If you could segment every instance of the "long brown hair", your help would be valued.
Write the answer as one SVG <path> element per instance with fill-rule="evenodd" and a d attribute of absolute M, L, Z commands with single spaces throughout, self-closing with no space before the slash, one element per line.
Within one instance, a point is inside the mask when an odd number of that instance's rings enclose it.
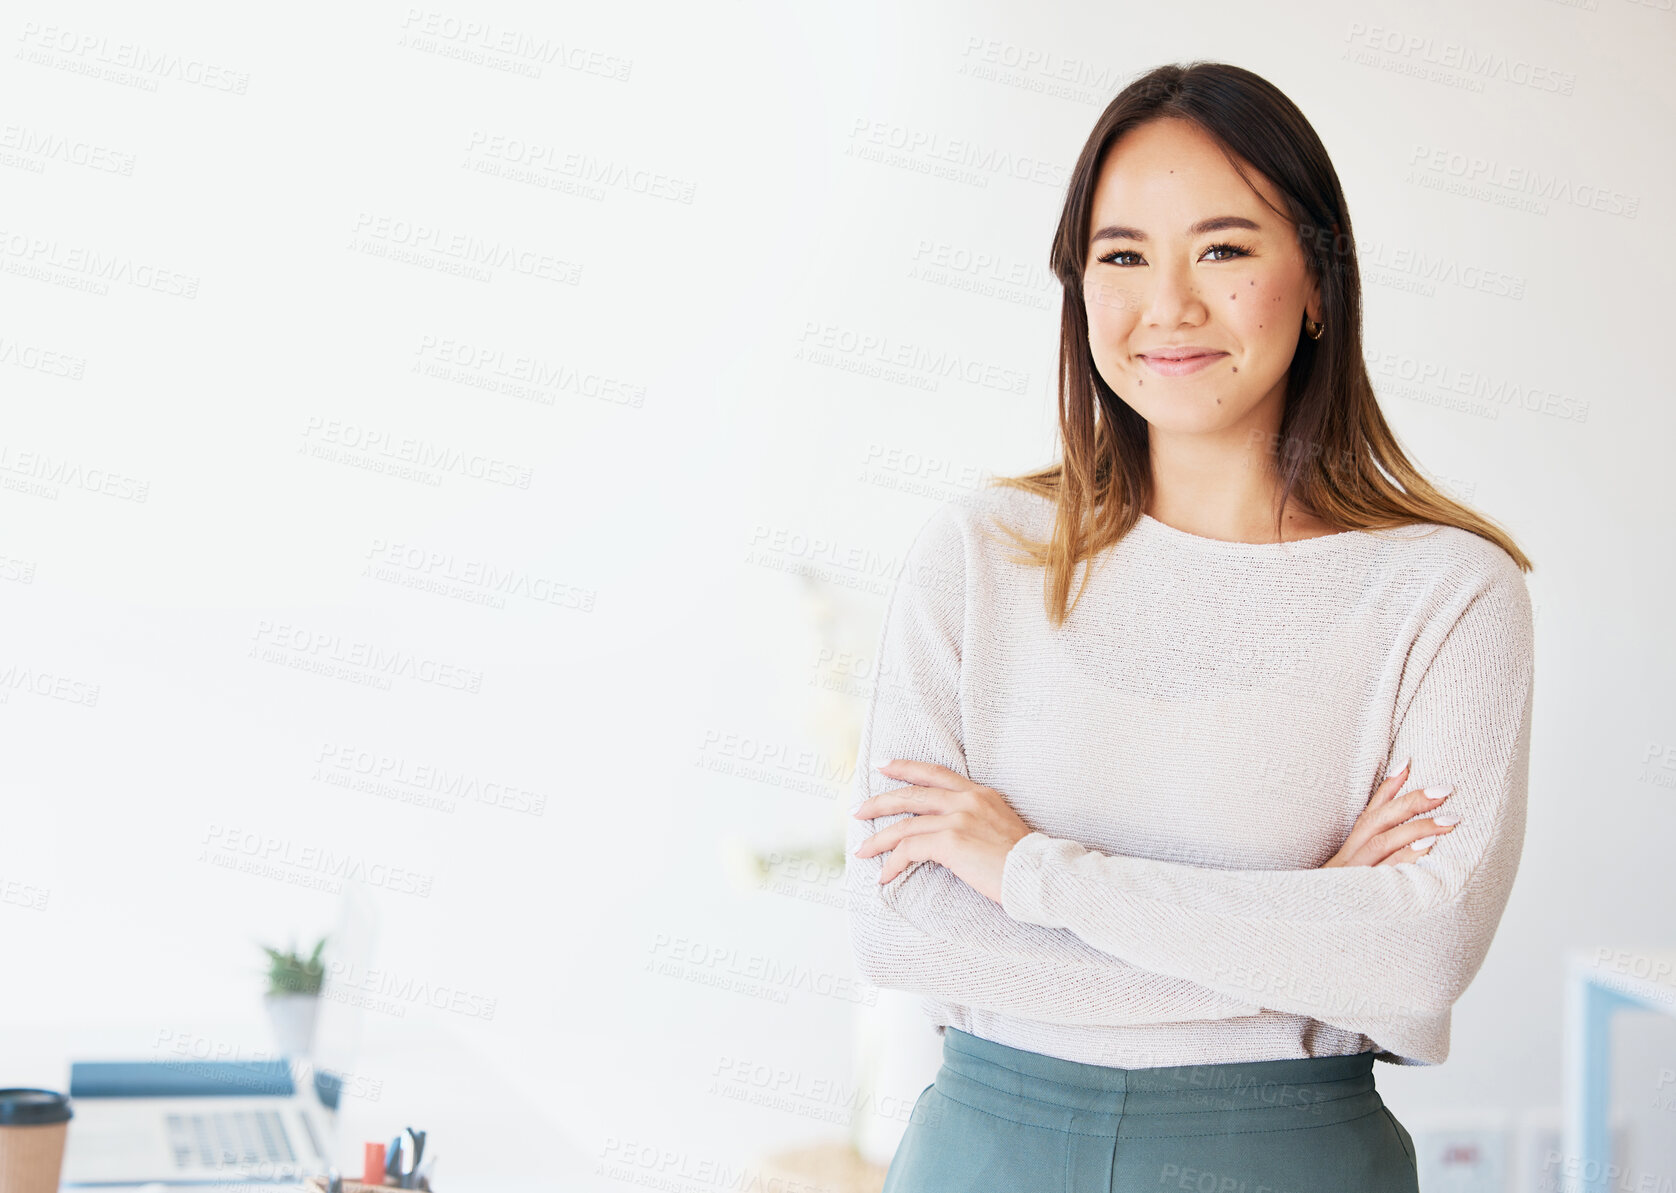
<path fill-rule="evenodd" d="M 1275 522 L 1277 540 L 1289 499 L 1338 530 L 1382 530 L 1424 522 L 1461 527 L 1498 544 L 1527 572 L 1533 566 L 1504 529 L 1439 491 L 1408 461 L 1381 413 L 1363 357 L 1359 268 L 1346 200 L 1325 148 L 1299 109 L 1274 85 L 1250 71 L 1223 63 L 1193 62 L 1160 66 L 1135 80 L 1114 98 L 1095 124 L 1072 172 L 1049 263 L 1063 287 L 1058 384 L 1062 461 L 1020 476 L 992 477 L 990 484 L 1021 489 L 1055 500 L 1057 508 L 1051 538 L 1041 543 L 1003 525 L 1028 562 L 1046 568 L 1044 596 L 1051 625 L 1061 625 L 1070 612 L 1066 602 L 1076 568 L 1125 536 L 1151 501 L 1152 485 L 1147 421 L 1107 386 L 1092 363 L 1083 283 L 1094 193 L 1106 152 L 1122 134 L 1149 120 L 1173 116 L 1193 122 L 1218 142 L 1243 178 L 1249 165 L 1274 185 L 1290 210 L 1279 212 L 1295 226 L 1312 276 L 1320 282 L 1324 329 L 1319 341 L 1302 334 L 1288 376 L 1280 432 L 1262 448 L 1273 452 L 1283 485 Z"/>

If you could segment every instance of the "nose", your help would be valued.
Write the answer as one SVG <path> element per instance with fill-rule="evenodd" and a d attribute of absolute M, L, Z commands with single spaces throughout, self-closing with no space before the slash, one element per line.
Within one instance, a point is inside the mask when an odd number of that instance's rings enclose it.
<path fill-rule="evenodd" d="M 1167 330 L 1184 324 L 1196 324 L 1203 321 L 1205 310 L 1190 268 L 1184 264 L 1158 266 L 1149 271 L 1151 286 L 1143 302 L 1144 309 L 1143 316 L 1149 327 Z"/>

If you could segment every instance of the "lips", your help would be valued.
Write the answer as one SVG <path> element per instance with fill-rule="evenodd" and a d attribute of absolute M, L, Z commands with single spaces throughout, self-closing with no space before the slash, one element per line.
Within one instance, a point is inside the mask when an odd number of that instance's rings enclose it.
<path fill-rule="evenodd" d="M 1156 353 L 1141 354 L 1140 359 L 1155 372 L 1168 376 L 1180 376 L 1196 372 L 1227 356 L 1227 353 L 1208 349 L 1182 348 L 1161 350 Z"/>
<path fill-rule="evenodd" d="M 1138 354 L 1151 359 L 1181 360 L 1203 355 L 1221 355 L 1220 351 L 1201 346 L 1181 345 L 1161 348 Z"/>

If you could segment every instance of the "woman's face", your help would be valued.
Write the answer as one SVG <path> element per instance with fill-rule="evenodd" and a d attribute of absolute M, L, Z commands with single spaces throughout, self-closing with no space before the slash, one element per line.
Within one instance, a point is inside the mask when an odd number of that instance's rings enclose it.
<path fill-rule="evenodd" d="M 1263 204 L 1205 133 L 1188 121 L 1166 117 L 1129 130 L 1109 149 L 1096 187 L 1084 283 L 1092 358 L 1104 381 L 1157 430 L 1202 434 L 1244 427 L 1278 427 L 1287 378 L 1305 315 L 1320 320 L 1319 287 L 1310 279 L 1294 226 Z M 1253 182 L 1278 209 L 1285 206 L 1269 182 L 1252 172 Z M 1160 355 L 1184 349 L 1205 353 L 1201 358 L 1174 365 Z"/>

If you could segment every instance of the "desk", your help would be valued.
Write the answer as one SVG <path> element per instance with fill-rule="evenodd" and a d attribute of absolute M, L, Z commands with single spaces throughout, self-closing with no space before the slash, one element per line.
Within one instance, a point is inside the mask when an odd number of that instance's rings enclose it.
<path fill-rule="evenodd" d="M 340 1107 L 335 1159 L 345 1177 L 361 1174 L 363 1145 L 368 1140 L 388 1141 L 407 1125 L 427 1130 L 437 1157 L 436 1180 L 440 1193 L 551 1193 L 574 1190 L 584 1193 L 622 1193 L 621 1186 L 592 1173 L 597 1163 L 569 1138 L 561 1125 L 543 1116 L 460 1037 L 444 1026 L 379 1015 L 366 1017 L 357 1069 L 379 1077 L 375 1097 L 345 1097 Z M 0 1030 L 1 1085 L 68 1090 L 69 1059 L 182 1059 L 158 1048 L 156 1027 L 7 1026 Z M 271 1048 L 264 1023 L 201 1026 L 204 1039 L 240 1041 L 246 1058 Z M 119 1186 L 103 1186 L 100 1193 L 119 1193 Z"/>
<path fill-rule="evenodd" d="M 1559 1187 L 1569 1193 L 1605 1193 L 1613 1183 L 1607 1121 L 1611 1088 L 1610 1018 L 1624 1008 L 1649 1010 L 1676 1017 L 1676 950 L 1635 950 L 1603 949 L 1577 952 L 1568 955 L 1565 1004 L 1564 1081 L 1565 1112 L 1563 1149 L 1566 1161 Z"/>

